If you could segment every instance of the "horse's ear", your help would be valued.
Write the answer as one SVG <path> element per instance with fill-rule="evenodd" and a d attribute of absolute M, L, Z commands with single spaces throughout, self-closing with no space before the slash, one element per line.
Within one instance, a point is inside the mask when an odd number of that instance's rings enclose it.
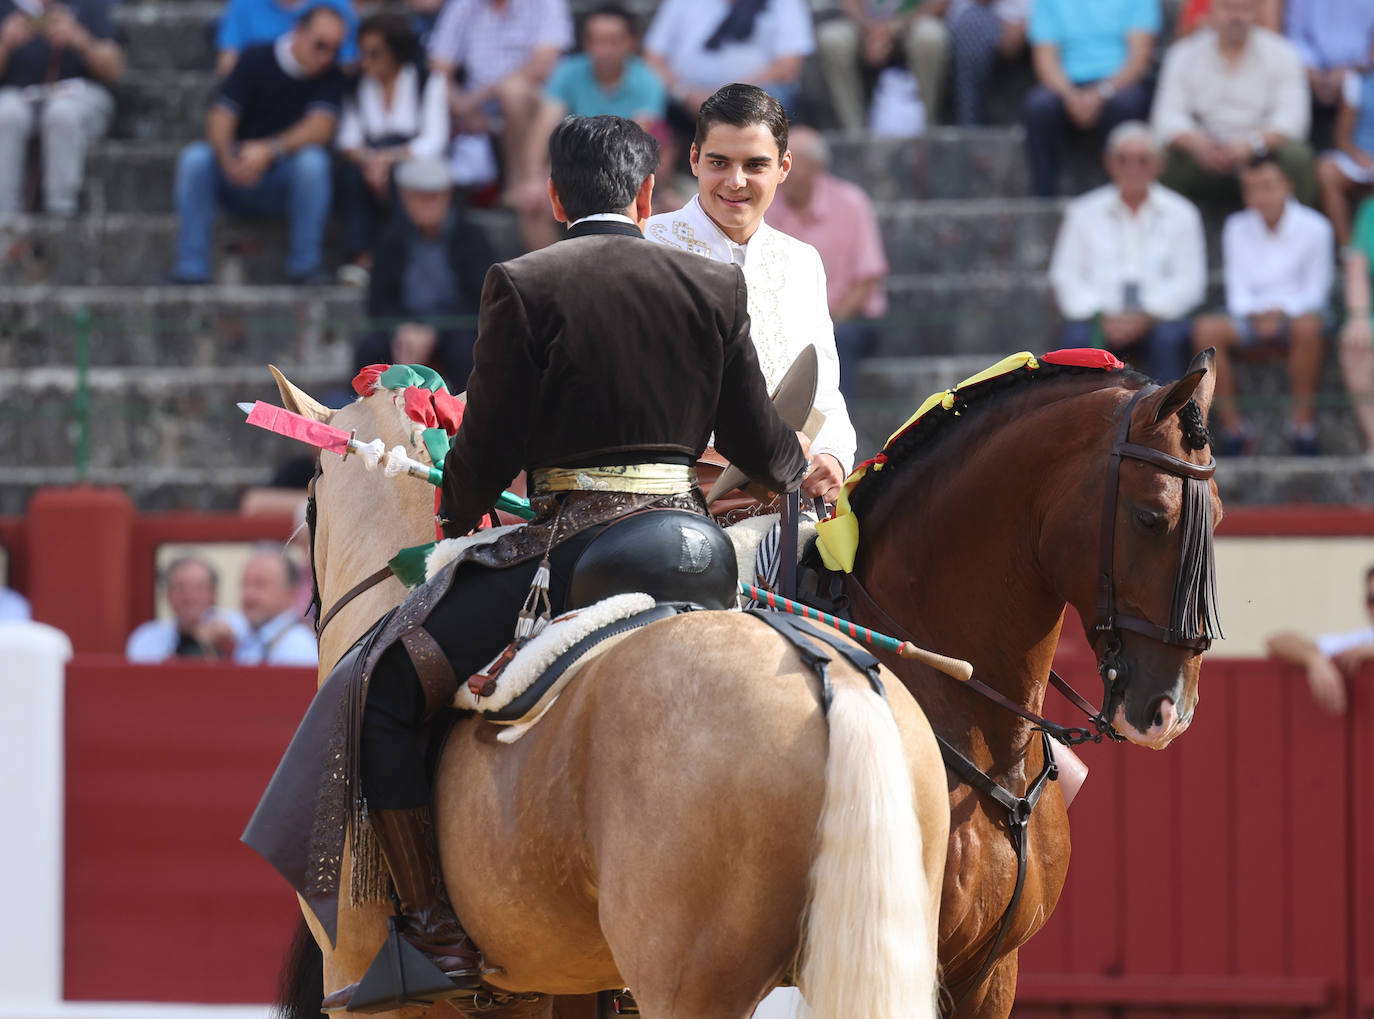
<path fill-rule="evenodd" d="M 274 365 L 268 365 L 269 369 L 275 380 L 285 407 L 298 414 L 322 422 L 328 422 L 333 416 L 335 411 L 318 402 L 296 386 Z"/>
<path fill-rule="evenodd" d="M 1205 422 L 1210 406 L 1215 384 L 1215 373 L 1213 369 L 1214 348 L 1209 348 L 1195 356 L 1184 376 L 1170 386 L 1166 386 L 1146 399 L 1141 415 L 1154 425 L 1179 412 L 1190 400 L 1196 401 Z"/>

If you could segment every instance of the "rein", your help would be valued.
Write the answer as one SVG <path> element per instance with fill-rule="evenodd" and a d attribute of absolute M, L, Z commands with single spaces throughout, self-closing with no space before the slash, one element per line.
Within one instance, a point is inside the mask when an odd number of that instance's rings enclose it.
<path fill-rule="evenodd" d="M 1204 652 L 1211 645 L 1216 598 L 1209 483 L 1215 472 L 1216 460 L 1202 466 L 1128 439 L 1134 410 L 1141 399 L 1160 388 L 1148 385 L 1137 391 L 1127 404 L 1109 457 L 1101 533 L 1097 613 L 1092 630 L 1109 638 L 1097 666 L 1104 685 L 1103 705 L 1097 709 L 1051 668 L 1047 680 L 1088 717 L 1092 728 L 1067 727 L 1044 718 L 973 678 L 962 684 L 986 699 L 1032 723 L 1042 740 L 1044 764 L 1021 798 L 1008 791 L 936 733 L 936 739 L 947 768 L 968 785 L 992 799 L 1007 811 L 1009 835 L 1017 858 L 1017 875 L 1014 891 L 979 970 L 952 1010 L 957 1012 L 990 973 L 1019 905 L 1026 880 L 1029 820 L 1048 782 L 1059 778 L 1051 739 L 1070 747 L 1084 742 L 1125 741 L 1108 718 L 1119 681 L 1126 673 L 1121 656 L 1121 630 L 1128 630 L 1167 644 Z M 1116 610 L 1114 555 L 1121 461 L 1125 458 L 1139 460 L 1185 480 L 1181 524 L 1183 539 L 1168 628 Z M 914 637 L 888 614 L 852 572 L 843 574 L 845 597 L 852 603 L 856 595 L 894 637 L 915 641 Z"/>

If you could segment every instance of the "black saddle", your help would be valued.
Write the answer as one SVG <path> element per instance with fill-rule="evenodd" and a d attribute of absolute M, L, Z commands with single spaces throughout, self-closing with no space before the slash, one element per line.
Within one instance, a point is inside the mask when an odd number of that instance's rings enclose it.
<path fill-rule="evenodd" d="M 735 549 L 721 527 L 708 517 L 682 510 L 654 509 L 633 513 L 614 521 L 590 542 L 574 563 L 566 603 L 568 608 L 584 607 L 616 594 L 640 592 L 653 596 L 657 602 L 693 603 L 708 609 L 734 608 L 738 591 L 738 573 Z"/>

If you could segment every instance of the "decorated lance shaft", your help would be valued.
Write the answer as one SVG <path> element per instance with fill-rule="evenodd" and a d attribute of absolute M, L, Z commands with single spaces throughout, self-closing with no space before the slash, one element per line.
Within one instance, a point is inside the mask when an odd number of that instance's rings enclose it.
<path fill-rule="evenodd" d="M 754 600 L 768 606 L 823 623 L 855 639 L 886 650 L 895 651 L 901 658 L 918 661 L 961 681 L 966 681 L 972 678 L 973 668 L 969 662 L 939 654 L 919 647 L 908 641 L 901 641 L 821 611 L 811 606 L 796 602 L 754 585 L 740 581 L 739 589 Z"/>
<path fill-rule="evenodd" d="M 381 465 L 388 477 L 406 474 L 428 482 L 437 487 L 442 484 L 442 468 L 410 458 L 399 444 L 388 452 L 381 438 L 366 442 L 357 439 L 354 434 L 262 401 L 252 404 L 240 403 L 239 407 L 247 413 L 247 423 L 345 457 L 350 453 L 358 454 L 369 471 Z M 503 492 L 495 502 L 498 509 L 527 520 L 535 516 L 528 500 L 509 492 Z"/>

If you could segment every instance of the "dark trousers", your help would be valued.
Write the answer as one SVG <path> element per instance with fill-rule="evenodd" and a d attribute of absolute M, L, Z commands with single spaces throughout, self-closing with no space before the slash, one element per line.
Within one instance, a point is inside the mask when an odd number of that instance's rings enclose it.
<path fill-rule="evenodd" d="M 1144 371 L 1156 381 L 1161 383 L 1178 379 L 1185 373 L 1191 357 L 1191 323 L 1185 319 L 1159 322 L 1140 340 L 1128 347 L 1112 351 L 1123 359 Z M 1066 348 L 1103 346 L 1096 320 L 1066 322 L 1061 335 L 1061 343 Z"/>
<path fill-rule="evenodd" d="M 1234 173 L 1217 175 L 1204 170 L 1190 155 L 1172 147 L 1168 152 L 1160 183 L 1182 194 L 1198 204 L 1233 210 L 1243 205 L 1238 175 Z M 1303 141 L 1287 140 L 1271 151 L 1292 183 L 1295 198 L 1309 207 L 1318 207 L 1319 193 L 1316 178 L 1313 150 Z"/>
<path fill-rule="evenodd" d="M 997 47 L 1003 31 L 1002 21 L 988 4 L 973 3 L 967 6 L 949 25 L 951 40 L 953 97 L 956 123 L 962 127 L 982 123 L 985 91 L 998 58 Z"/>
<path fill-rule="evenodd" d="M 431 792 L 426 759 L 429 734 L 424 723 L 427 715 L 424 692 L 405 648 L 397 642 L 382 655 L 370 680 L 362 723 L 361 776 L 363 791 L 371 809 L 406 809 L 431 805 Z M 518 613 L 528 594 L 539 561 L 532 561 L 499 570 L 468 563 L 456 568 L 450 588 L 431 613 L 425 627 L 440 645 L 460 684 L 482 668 L 513 640 Z M 550 600 L 555 615 L 563 611 L 571 571 L 583 549 L 606 525 L 597 526 L 565 540 L 551 554 Z"/>
<path fill-rule="evenodd" d="M 1035 196 L 1052 197 L 1056 195 L 1064 131 L 1071 129 L 1077 130 L 1068 116 L 1063 100 L 1048 88 L 1038 84 L 1027 94 L 1023 107 L 1031 190 Z M 1150 91 L 1141 81 L 1120 90 L 1104 103 L 1094 130 L 1101 142 L 1115 126 L 1128 120 L 1148 120 Z"/>
<path fill-rule="evenodd" d="M 396 203 L 396 189 L 393 181 L 386 199 L 380 198 L 367 184 L 359 167 L 348 158 L 338 158 L 338 204 L 344 220 L 347 258 L 352 259 L 363 253 L 374 252 L 379 223 L 385 223 Z"/>

